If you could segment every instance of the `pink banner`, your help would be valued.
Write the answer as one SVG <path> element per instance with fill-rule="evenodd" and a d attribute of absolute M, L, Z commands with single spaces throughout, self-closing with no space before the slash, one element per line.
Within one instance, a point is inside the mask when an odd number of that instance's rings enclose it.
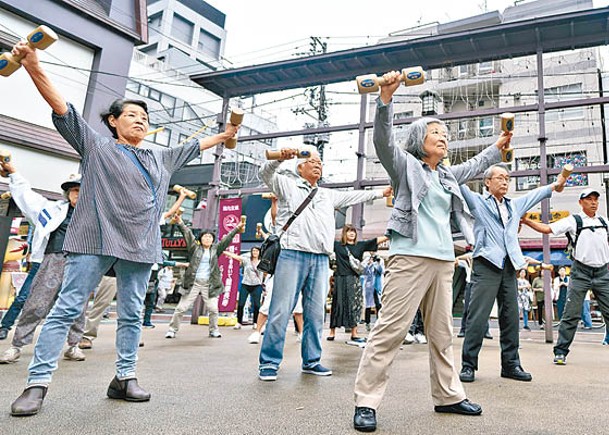
<path fill-rule="evenodd" d="M 218 260 L 219 268 L 220 268 L 224 285 L 224 293 L 220 294 L 218 304 L 219 312 L 234 312 L 237 301 L 239 286 L 239 275 L 240 263 L 237 261 L 225 255 L 221 255 Z M 220 199 L 219 224 L 219 240 L 236 227 L 240 221 L 241 216 L 242 204 L 241 198 Z M 239 255 L 241 243 L 241 234 L 237 233 L 233 239 L 227 250 Z"/>

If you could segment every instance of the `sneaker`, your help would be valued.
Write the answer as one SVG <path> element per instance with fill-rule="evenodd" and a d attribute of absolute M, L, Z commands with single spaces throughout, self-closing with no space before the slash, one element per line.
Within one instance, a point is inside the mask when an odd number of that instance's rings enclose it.
<path fill-rule="evenodd" d="M 408 345 L 412 344 L 415 342 L 415 338 L 412 334 L 408 333 L 405 338 L 403 342 L 403 344 Z"/>
<path fill-rule="evenodd" d="M 92 347 L 92 341 L 89 339 L 85 337 L 83 337 L 80 341 L 78 345 L 79 348 L 82 349 L 91 349 Z"/>
<path fill-rule="evenodd" d="M 332 370 L 326 368 L 320 364 L 318 364 L 314 366 L 309 368 L 302 368 L 302 373 L 315 375 L 318 376 L 328 376 L 332 375 Z"/>
<path fill-rule="evenodd" d="M 153 324 L 144 324 L 142 325 L 144 329 L 154 329 L 155 327 L 155 325 Z"/>
<path fill-rule="evenodd" d="M 609 345 L 609 342 L 608 341 L 604 341 L 603 340 L 602 345 L 605 346 Z"/>
<path fill-rule="evenodd" d="M 70 346 L 64 354 L 64 359 L 74 361 L 83 361 L 86 359 L 85 354 L 77 347 L 79 346 Z"/>
<path fill-rule="evenodd" d="M 260 380 L 265 381 L 275 381 L 277 378 L 277 370 L 276 370 L 272 368 L 265 368 L 259 370 L 259 374 L 258 376 Z"/>
<path fill-rule="evenodd" d="M 242 327 L 243 326 L 239 323 L 238 323 L 232 328 L 235 330 L 240 330 Z"/>
<path fill-rule="evenodd" d="M 463 331 L 459 331 L 457 335 L 458 338 L 462 338 L 465 337 L 465 332 Z"/>
<path fill-rule="evenodd" d="M 3 340 L 7 338 L 9 330 L 6 328 L 0 328 L 0 340 Z"/>
<path fill-rule="evenodd" d="M 11 346 L 6 350 L 0 358 L 0 363 L 4 364 L 13 363 L 19 360 L 19 359 L 21 355 L 21 349 L 17 347 Z"/>
<path fill-rule="evenodd" d="M 524 326 L 523 329 L 529 331 L 531 331 L 531 328 L 528 326 Z"/>
<path fill-rule="evenodd" d="M 418 334 L 415 334 L 414 338 L 417 344 L 426 344 L 428 343 L 426 338 L 424 334 L 420 333 L 416 333 Z"/>
<path fill-rule="evenodd" d="M 171 339 L 175 338 L 176 334 L 176 332 L 170 330 L 165 334 L 165 338 Z"/>
<path fill-rule="evenodd" d="M 218 330 L 214 330 L 209 332 L 209 336 L 212 338 L 221 338 L 221 334 Z"/>
<path fill-rule="evenodd" d="M 562 354 L 555 354 L 554 359 L 553 361 L 555 365 L 566 365 L 566 356 Z"/>
<path fill-rule="evenodd" d="M 257 325 L 255 322 L 252 326 L 252 330 L 257 330 Z"/>
<path fill-rule="evenodd" d="M 260 341 L 260 333 L 256 331 L 255 330 L 248 338 L 248 343 L 253 344 L 258 344 Z"/>

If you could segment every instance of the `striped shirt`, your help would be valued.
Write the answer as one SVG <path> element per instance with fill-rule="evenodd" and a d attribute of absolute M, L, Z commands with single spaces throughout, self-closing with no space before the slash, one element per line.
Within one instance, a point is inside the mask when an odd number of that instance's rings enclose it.
<path fill-rule="evenodd" d="M 82 181 L 78 203 L 65 237 L 64 250 L 73 253 L 110 256 L 130 261 L 144 263 L 162 262 L 160 229 L 159 225 L 169 186 L 171 174 L 185 165 L 200 154 L 198 140 L 194 140 L 180 147 L 148 149 L 117 144 L 115 139 L 103 136 L 91 129 L 72 105 L 68 103 L 68 112 L 64 115 L 53 114 L 53 122 L 59 133 L 82 157 L 81 165 Z M 143 170 L 139 169 L 132 157 L 138 160 Z"/>

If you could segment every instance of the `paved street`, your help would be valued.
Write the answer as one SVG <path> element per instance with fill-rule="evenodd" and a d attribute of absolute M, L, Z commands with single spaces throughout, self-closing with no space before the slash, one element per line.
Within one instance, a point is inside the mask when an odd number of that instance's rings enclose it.
<path fill-rule="evenodd" d="M 308 434 L 345 434 L 356 433 L 352 428 L 352 389 L 361 349 L 343 344 L 348 335 L 340 334 L 334 342 L 324 341 L 323 363 L 334 370 L 334 376 L 322 378 L 301 374 L 299 368 L 299 346 L 294 335 L 288 332 L 285 361 L 276 382 L 261 382 L 256 378 L 258 346 L 247 344 L 246 338 L 252 331 L 247 327 L 238 331 L 225 326 L 222 339 L 207 338 L 207 327 L 185 324 L 175 340 L 164 339 L 167 324 L 157 323 L 156 329 L 144 331 L 145 346 L 140 350 L 139 377 L 142 385 L 153 394 L 149 403 L 129 403 L 106 399 L 106 389 L 114 373 L 114 323 L 108 322 L 101 326 L 100 336 L 84 362 L 62 361 L 40 415 L 28 418 L 9 417 L 10 404 L 22 391 L 32 348 L 28 348 L 18 363 L 0 367 L 2 394 L 0 402 L 0 433 L 5 434 Z M 465 386 L 469 397 L 483 406 L 483 415 L 479 417 L 434 414 L 429 391 L 427 345 L 407 345 L 399 353 L 392 368 L 390 384 L 378 416 L 380 434 L 601 434 L 609 425 L 609 417 L 606 408 L 609 398 L 608 377 L 609 347 L 601 346 L 602 330 L 578 334 L 567 366 L 557 367 L 552 364 L 551 344 L 545 344 L 542 330 L 521 334 L 523 366 L 534 374 L 533 383 L 521 383 L 500 378 L 498 339 L 485 340 L 477 382 Z M 462 339 L 455 338 L 455 352 L 458 359 Z M 2 350 L 10 343 L 2 341 Z"/>

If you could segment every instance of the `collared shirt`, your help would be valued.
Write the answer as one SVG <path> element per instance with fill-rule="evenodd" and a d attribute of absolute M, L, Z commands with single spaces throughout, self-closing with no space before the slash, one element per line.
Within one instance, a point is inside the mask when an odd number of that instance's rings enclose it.
<path fill-rule="evenodd" d="M 542 200 L 552 196 L 552 186 L 548 185 L 533 190 L 525 195 L 515 199 L 502 198 L 509 215 L 505 225 L 502 220 L 498 205 L 494 197 L 487 192 L 483 195 L 473 192 L 466 186 L 461 186 L 461 191 L 475 219 L 474 227 L 475 245 L 473 257 L 483 257 L 498 268 L 504 268 L 505 257 L 509 257 L 514 269 L 520 269 L 526 267 L 526 262 L 522 254 L 518 240 L 518 228 L 521 216 L 531 208 Z"/>
<path fill-rule="evenodd" d="M 593 219 L 581 211 L 579 215 L 582 219 L 582 228 L 591 227 L 602 227 L 591 230 L 582 229 L 578 238 L 573 257 L 578 261 L 590 267 L 599 267 L 609 263 L 609 246 L 607 238 L 607 231 L 602 226 L 602 224 L 596 215 Z M 569 216 L 549 225 L 553 235 L 560 235 L 570 231 L 572 237 L 575 237 L 577 226 L 574 216 Z M 604 222 L 609 222 L 606 217 Z"/>
<path fill-rule="evenodd" d="M 64 115 L 53 114 L 53 121 L 58 131 L 64 138 L 82 157 L 82 181 L 78 204 L 65 237 L 64 250 L 76 253 L 110 256 L 135 262 L 153 263 L 162 261 L 159 225 L 172 173 L 200 154 L 198 141 L 194 140 L 182 146 L 150 149 L 117 144 L 115 139 L 103 136 L 91 129 L 72 105 L 68 103 L 68 112 Z M 132 157 L 138 161 L 149 176 L 138 169 Z"/>
<path fill-rule="evenodd" d="M 309 204 L 293 222 L 281 239 L 281 248 L 313 253 L 329 255 L 333 252 L 335 231 L 335 209 L 346 207 L 382 197 L 382 191 L 376 190 L 337 191 L 325 188 L 319 187 L 317 193 Z M 278 213 L 275 226 L 282 228 L 292 214 L 301 204 L 313 188 L 306 180 L 298 175 L 288 171 L 278 171 L 281 161 L 268 161 L 260 168 L 260 177 L 278 198 Z"/>

